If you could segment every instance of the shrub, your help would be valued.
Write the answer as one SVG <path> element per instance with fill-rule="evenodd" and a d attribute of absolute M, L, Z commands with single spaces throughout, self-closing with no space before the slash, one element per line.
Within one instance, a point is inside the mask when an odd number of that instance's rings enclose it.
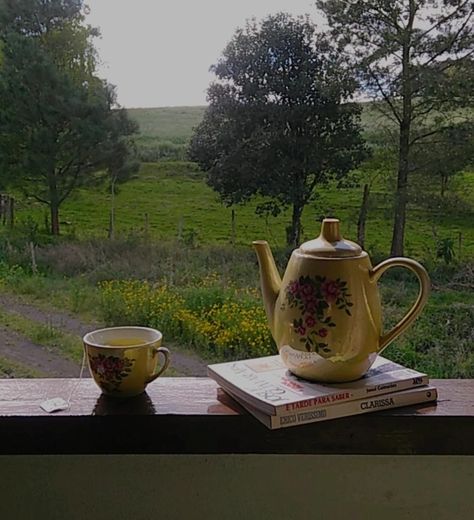
<path fill-rule="evenodd" d="M 435 298 L 435 302 L 431 301 L 411 329 L 386 350 L 384 354 L 391 359 L 415 369 L 425 371 L 432 377 L 445 378 L 474 377 L 474 306 L 469 303 L 452 302 L 447 304 Z"/>
<path fill-rule="evenodd" d="M 102 316 L 108 325 L 124 325 L 131 324 L 155 327 L 163 331 L 169 338 L 184 344 L 194 346 L 203 353 L 219 359 L 232 359 L 268 355 L 275 352 L 261 302 L 251 292 L 232 289 L 223 290 L 215 285 L 208 286 L 205 282 L 202 286 L 182 289 L 167 285 L 154 285 L 145 281 L 130 280 L 105 282 L 100 283 Z"/>

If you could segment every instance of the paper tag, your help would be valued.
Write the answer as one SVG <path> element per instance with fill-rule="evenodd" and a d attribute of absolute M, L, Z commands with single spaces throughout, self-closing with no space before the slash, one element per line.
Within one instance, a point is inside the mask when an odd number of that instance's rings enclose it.
<path fill-rule="evenodd" d="M 58 397 L 57 398 L 47 399 L 49 400 L 43 401 L 40 405 L 40 407 L 45 411 L 49 413 L 51 413 L 67 409 L 69 407 L 68 403 L 62 398 Z"/>

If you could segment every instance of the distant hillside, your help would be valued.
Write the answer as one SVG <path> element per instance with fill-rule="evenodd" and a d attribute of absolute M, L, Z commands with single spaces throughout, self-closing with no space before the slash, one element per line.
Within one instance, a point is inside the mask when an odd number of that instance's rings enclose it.
<path fill-rule="evenodd" d="M 183 106 L 181 107 L 168 107 L 140 108 L 128 109 L 130 116 L 137 121 L 140 127 L 141 139 L 148 142 L 153 141 L 166 141 L 177 144 L 186 144 L 193 133 L 193 129 L 200 123 L 207 106 Z M 374 103 L 364 103 L 364 109 L 362 115 L 362 124 L 369 140 L 371 135 L 377 132 L 382 123 L 386 124 L 386 120 L 375 107 Z"/>
<path fill-rule="evenodd" d="M 130 116 L 139 123 L 142 137 L 149 138 L 155 138 L 162 141 L 169 141 L 178 144 L 182 144 L 188 141 L 192 134 L 194 126 L 197 126 L 202 119 L 206 106 L 198 106 L 184 107 L 172 107 L 140 108 L 128 109 Z"/>

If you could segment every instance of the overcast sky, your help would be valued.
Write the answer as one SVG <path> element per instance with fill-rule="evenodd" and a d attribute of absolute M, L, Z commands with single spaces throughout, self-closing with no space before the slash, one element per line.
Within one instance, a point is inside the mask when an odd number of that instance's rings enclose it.
<path fill-rule="evenodd" d="M 85 0 L 91 11 L 87 19 L 88 23 L 101 29 L 102 38 L 95 41 L 102 63 L 99 70 L 100 76 L 117 86 L 119 103 L 126 107 L 143 107 L 205 105 L 206 90 L 213 77 L 208 68 L 217 61 L 227 43 L 231 38 L 236 28 L 244 26 L 246 19 L 253 17 L 260 19 L 269 14 L 284 11 L 297 15 L 309 13 L 316 22 L 315 0 Z"/>

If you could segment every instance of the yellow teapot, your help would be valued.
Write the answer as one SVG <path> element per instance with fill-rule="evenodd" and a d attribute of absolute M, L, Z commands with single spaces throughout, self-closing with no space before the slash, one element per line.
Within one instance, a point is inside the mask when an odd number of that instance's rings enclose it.
<path fill-rule="evenodd" d="M 267 241 L 253 241 L 259 261 L 262 293 L 269 326 L 283 362 L 294 375 L 311 380 L 325 382 L 345 382 L 361 378 L 370 367 L 379 353 L 412 324 L 425 305 L 430 291 L 430 281 L 426 270 L 416 261 L 406 258 L 389 258 L 373 268 L 368 254 L 356 243 L 343 239 L 340 232 L 340 222 L 336 219 L 323 219 L 320 236 L 303 244 L 293 251 L 282 281 L 279 274 Z M 396 266 L 404 267 L 415 272 L 421 287 L 416 301 L 405 317 L 391 330 L 383 335 L 381 304 L 377 283 L 382 274 L 388 269 Z"/>

